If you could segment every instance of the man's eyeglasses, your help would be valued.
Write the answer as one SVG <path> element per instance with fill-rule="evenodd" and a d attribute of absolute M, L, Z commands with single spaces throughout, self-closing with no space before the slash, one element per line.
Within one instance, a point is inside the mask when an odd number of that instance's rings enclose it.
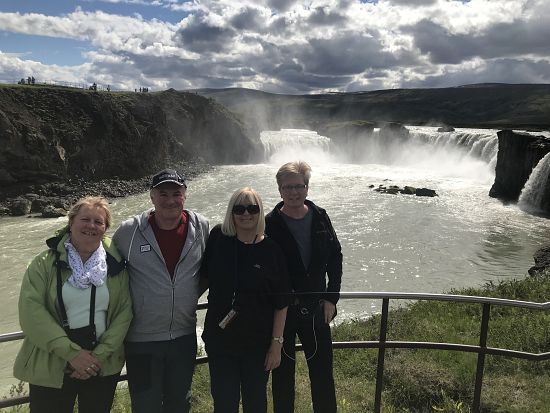
<path fill-rule="evenodd" d="M 248 213 L 252 215 L 260 213 L 260 209 L 259 205 L 251 204 L 246 206 L 244 205 L 234 205 L 233 209 L 232 210 L 233 214 L 238 215 L 242 215 L 247 211 L 249 212 Z"/>
<path fill-rule="evenodd" d="M 296 184 L 294 185 L 285 185 L 281 186 L 281 190 L 285 192 L 291 192 L 292 190 L 301 191 L 307 188 L 307 185 L 305 184 Z"/>

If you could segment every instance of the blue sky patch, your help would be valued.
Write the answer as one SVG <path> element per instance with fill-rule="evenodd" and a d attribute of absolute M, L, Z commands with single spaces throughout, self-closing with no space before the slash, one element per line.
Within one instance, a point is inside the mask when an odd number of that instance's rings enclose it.
<path fill-rule="evenodd" d="M 82 64 L 86 61 L 82 56 L 82 52 L 93 49 L 89 42 L 70 39 L 57 38 L 42 36 L 11 33 L 0 31 L 0 50 L 5 53 L 13 53 L 22 54 L 21 59 L 37 61 L 46 64 L 55 64 L 65 66 L 70 66 Z"/>

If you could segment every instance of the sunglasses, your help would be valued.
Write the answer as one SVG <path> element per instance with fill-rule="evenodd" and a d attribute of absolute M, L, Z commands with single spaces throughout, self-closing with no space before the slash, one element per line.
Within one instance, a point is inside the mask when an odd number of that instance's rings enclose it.
<path fill-rule="evenodd" d="M 252 215 L 260 213 L 260 209 L 259 205 L 251 204 L 246 206 L 242 205 L 235 205 L 232 210 L 233 214 L 238 215 L 242 215 L 247 211 L 249 212 L 248 213 Z"/>

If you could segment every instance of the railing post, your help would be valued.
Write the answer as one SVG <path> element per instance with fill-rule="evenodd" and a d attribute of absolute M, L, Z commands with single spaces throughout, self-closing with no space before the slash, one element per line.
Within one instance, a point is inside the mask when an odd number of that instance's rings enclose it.
<path fill-rule="evenodd" d="M 474 392 L 474 396 L 472 408 L 473 413 L 480 413 L 481 395 L 482 383 L 484 374 L 485 352 L 487 345 L 488 328 L 490 316 L 490 303 L 484 303 L 483 306 L 479 344 L 480 349 L 478 355 L 476 375 Z"/>
<path fill-rule="evenodd" d="M 375 399 L 374 406 L 374 413 L 380 413 L 381 409 L 381 404 L 383 384 L 383 378 L 385 354 L 386 346 L 385 347 L 387 332 L 387 326 L 389 307 L 389 298 L 383 298 L 381 319 L 380 326 L 379 342 L 380 346 L 378 352 L 377 374 L 376 379 Z"/>

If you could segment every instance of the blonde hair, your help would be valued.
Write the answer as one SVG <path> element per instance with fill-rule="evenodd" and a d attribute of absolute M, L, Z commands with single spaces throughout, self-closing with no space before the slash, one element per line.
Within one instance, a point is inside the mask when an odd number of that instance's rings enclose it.
<path fill-rule="evenodd" d="M 88 196 L 78 200 L 71 208 L 68 213 L 69 225 L 78 213 L 81 207 L 85 205 L 90 207 L 94 207 L 103 210 L 105 217 L 105 225 L 107 230 L 111 226 L 112 220 L 112 215 L 109 206 L 108 202 L 105 198 L 97 196 Z"/>
<path fill-rule="evenodd" d="M 308 186 L 311 174 L 311 167 L 304 161 L 293 161 L 287 163 L 280 167 L 276 175 L 277 183 L 280 189 L 282 180 L 286 177 L 292 175 L 300 175 L 303 177 L 305 185 Z"/>
<path fill-rule="evenodd" d="M 229 236 L 236 236 L 236 229 L 233 217 L 233 206 L 241 204 L 242 201 L 258 205 L 260 209 L 258 218 L 258 222 L 256 230 L 256 234 L 264 234 L 265 230 L 265 219 L 262 201 L 258 193 L 250 187 L 245 187 L 234 192 L 229 201 L 224 221 L 221 228 L 224 235 Z"/>

